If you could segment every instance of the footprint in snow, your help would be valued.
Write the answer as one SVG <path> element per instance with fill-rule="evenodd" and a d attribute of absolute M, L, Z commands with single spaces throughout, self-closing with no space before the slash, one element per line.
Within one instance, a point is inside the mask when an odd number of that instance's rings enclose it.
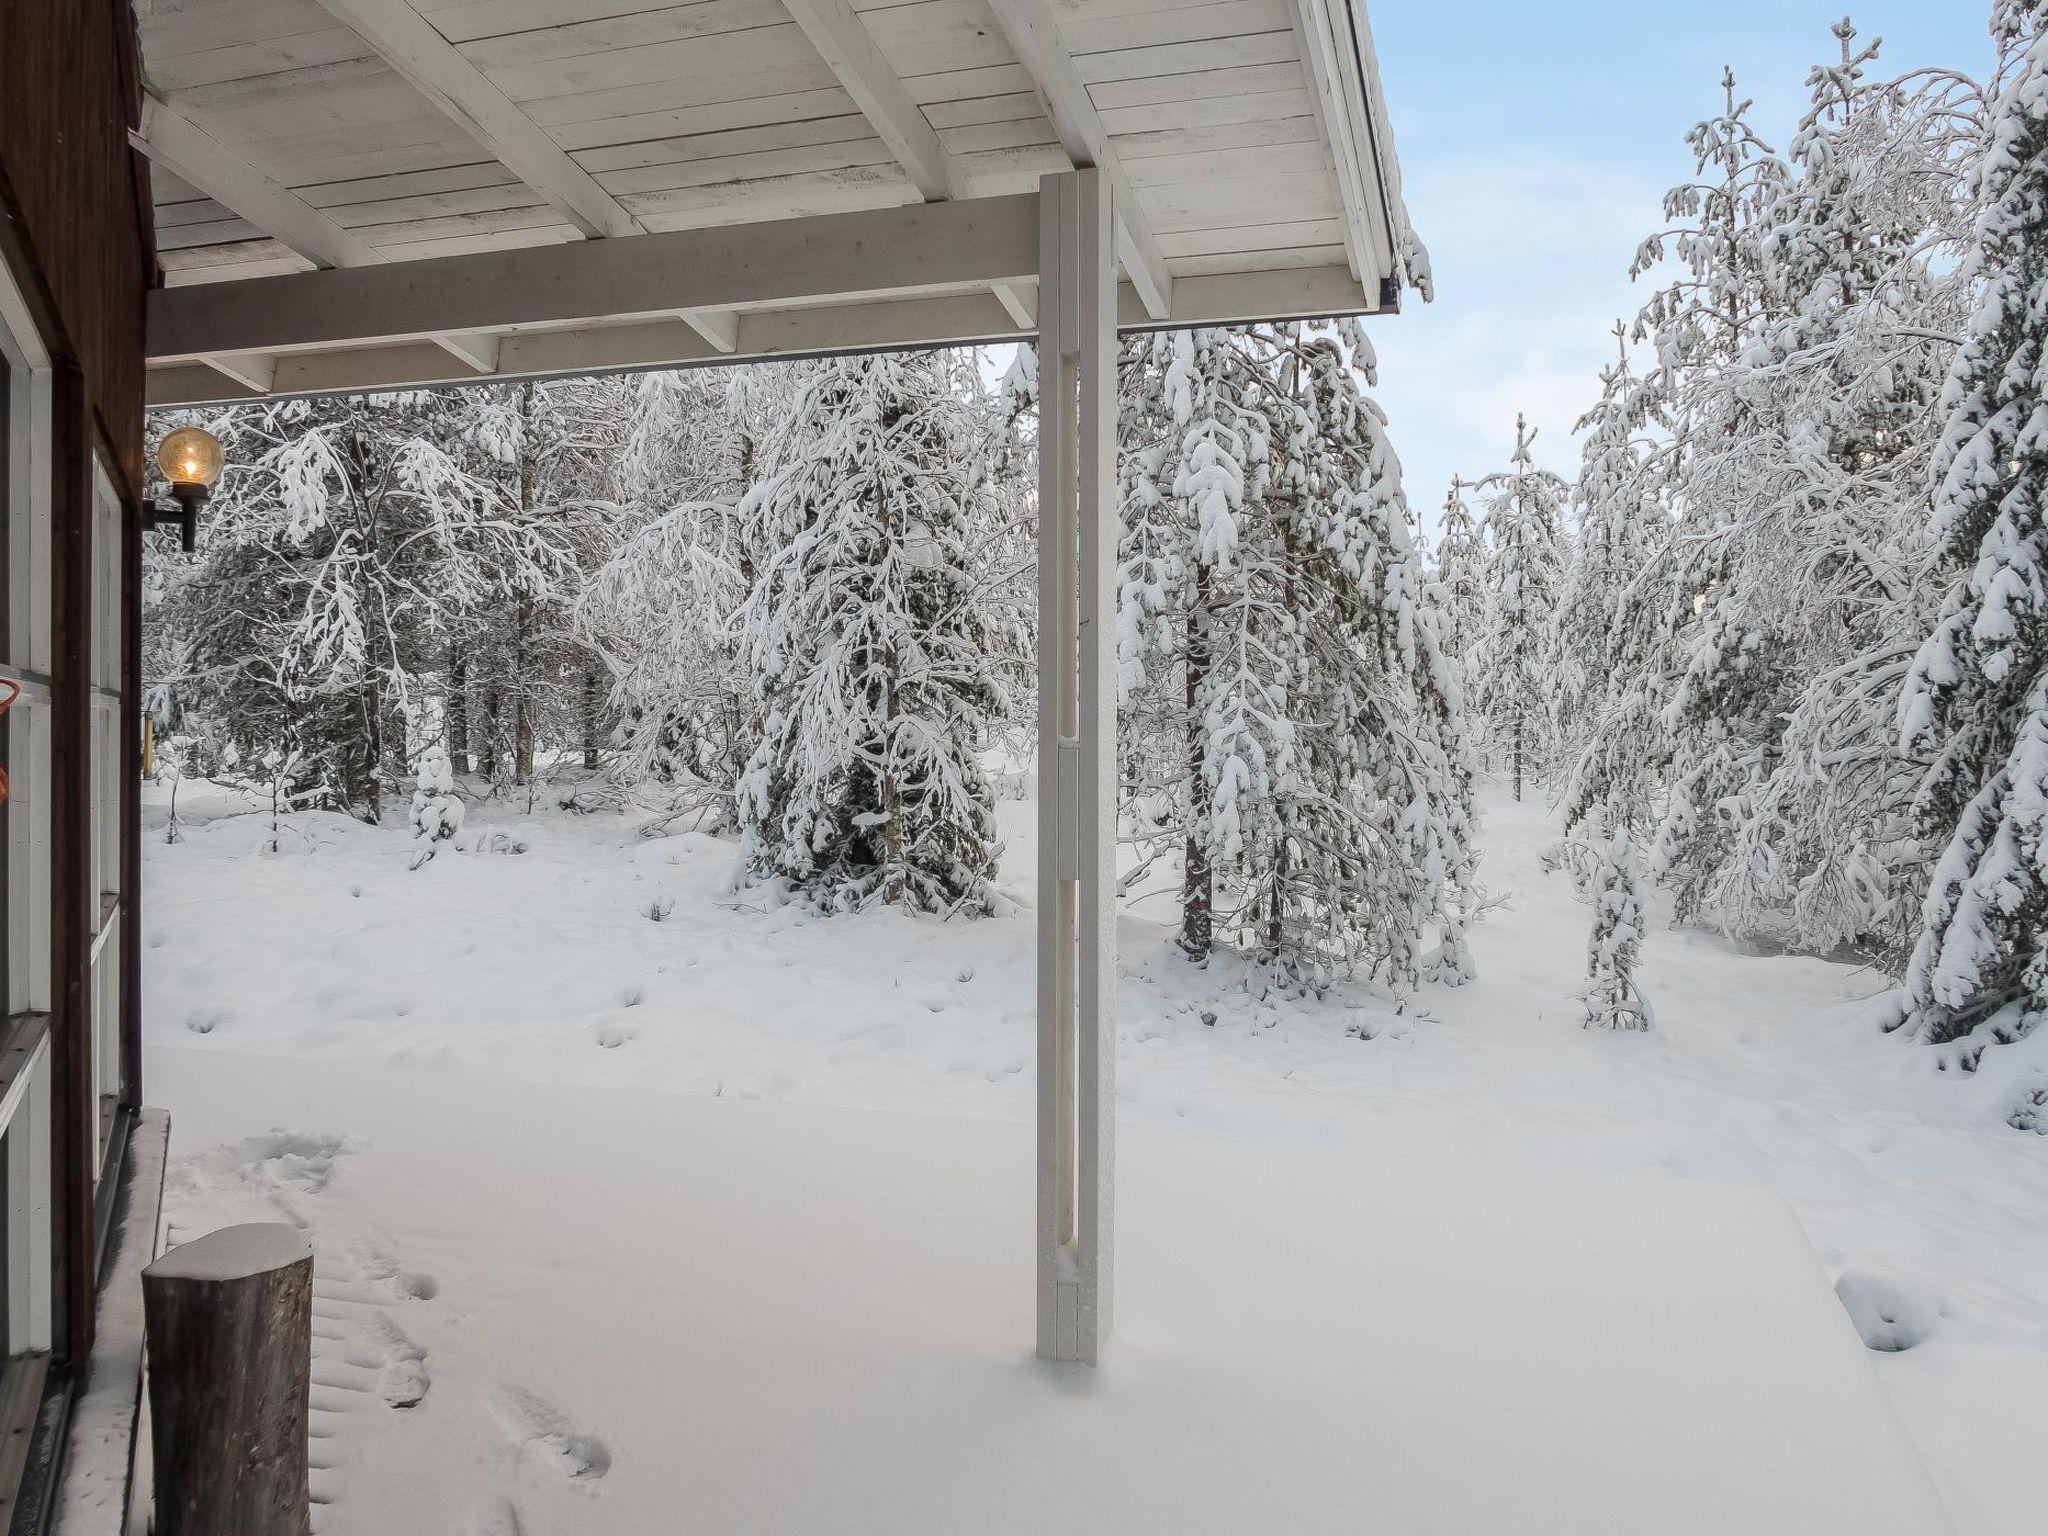
<path fill-rule="evenodd" d="M 561 1410 L 529 1389 L 504 1383 L 491 1395 L 491 1411 L 524 1463 L 573 1481 L 594 1481 L 602 1478 L 611 1470 L 612 1455 L 602 1439 L 579 1429 Z"/>
<path fill-rule="evenodd" d="M 183 1020 L 185 1027 L 192 1032 L 201 1035 L 209 1034 L 221 1024 L 231 1022 L 236 1015 L 232 1008 L 216 1005 L 195 1007 L 188 1010 Z"/>
<path fill-rule="evenodd" d="M 471 1518 L 468 1536 L 525 1536 L 526 1529 L 515 1506 L 511 1501 L 500 1498 L 492 1501 L 477 1511 Z"/>

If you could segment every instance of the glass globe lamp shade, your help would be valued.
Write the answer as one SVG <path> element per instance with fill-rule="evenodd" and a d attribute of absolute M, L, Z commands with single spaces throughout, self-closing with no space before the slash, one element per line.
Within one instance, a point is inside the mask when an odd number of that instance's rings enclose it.
<path fill-rule="evenodd" d="M 174 487 L 208 490 L 218 482 L 224 466 L 223 447 L 214 435 L 202 428 L 188 426 L 171 431 L 161 441 L 156 456 L 158 468 Z"/>

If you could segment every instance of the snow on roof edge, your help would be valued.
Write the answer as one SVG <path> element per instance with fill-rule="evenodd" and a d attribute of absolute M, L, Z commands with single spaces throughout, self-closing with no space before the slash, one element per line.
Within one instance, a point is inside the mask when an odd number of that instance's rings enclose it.
<path fill-rule="evenodd" d="M 1434 299 L 1434 283 L 1428 250 L 1412 223 L 1407 208 L 1367 8 L 1367 0 L 1343 0 L 1366 96 L 1366 125 L 1374 150 L 1375 173 L 1394 257 L 1394 278 L 1398 285 L 1416 290 L 1427 303 Z"/>

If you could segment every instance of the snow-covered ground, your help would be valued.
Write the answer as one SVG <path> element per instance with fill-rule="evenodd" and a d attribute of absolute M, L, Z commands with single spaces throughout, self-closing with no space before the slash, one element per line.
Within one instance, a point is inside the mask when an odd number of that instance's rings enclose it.
<path fill-rule="evenodd" d="M 229 1220 L 318 1211 L 333 1304 L 346 1383 L 386 1415 L 430 1372 L 399 1313 L 431 1304 L 439 1283 L 384 1236 L 372 1188 L 349 1183 L 347 1122 L 273 1128 L 260 1101 L 238 1123 L 215 1098 L 179 1103 L 212 1052 L 570 1085 L 1023 1120 L 1032 1112 L 1031 807 L 1006 803 L 1005 915 L 950 924 L 883 913 L 825 921 L 732 888 L 733 846 L 693 832 L 646 840 L 622 817 L 473 809 L 470 828 L 511 827 L 524 853 L 444 854 L 412 873 L 408 832 L 319 815 L 295 817 L 281 853 L 264 853 L 268 820 L 188 784 L 180 796 L 184 840 L 167 846 L 161 797 L 149 800 L 144 945 L 150 1096 L 174 1114 L 169 1220 L 179 1236 Z M 1486 886 L 1508 900 L 1473 933 L 1480 980 L 1460 990 L 1427 989 L 1405 1015 L 1371 992 L 1341 989 L 1321 1001 L 1252 1000 L 1229 964 L 1194 973 L 1166 947 L 1168 904 L 1145 900 L 1123 920 L 1118 1067 L 1123 1123 L 1219 1137 L 1759 1184 L 1788 1199 L 1831 1276 L 1856 1269 L 1863 1289 L 1897 1282 L 1935 1312 L 1933 1337 L 1912 1351 L 1870 1357 L 1964 1536 L 2017 1536 L 2037 1530 L 2048 1492 L 2034 1413 L 2048 1352 L 2048 1139 L 2011 1132 L 1969 1084 L 1936 1075 L 1923 1051 L 1858 1022 L 1880 977 L 1811 958 L 1748 955 L 1705 932 L 1655 931 L 1644 964 L 1659 1027 L 1646 1037 L 1586 1033 L 1574 997 L 1587 924 L 1564 875 L 1542 870 L 1545 812 L 1493 797 L 1485 808 Z M 515 1393 L 490 1399 L 507 1434 L 580 1479 L 611 1453 L 549 1404 Z M 333 1506 L 322 1536 L 352 1536 L 346 1503 Z M 659 1182 L 647 1169 L 620 1168 L 658 1206 Z M 306 1066 L 305 1080 L 355 1081 L 339 1066 Z M 459 1157 L 463 1128 L 453 1122 L 435 1146 Z M 611 1530 L 597 1506 L 575 1530 Z"/>

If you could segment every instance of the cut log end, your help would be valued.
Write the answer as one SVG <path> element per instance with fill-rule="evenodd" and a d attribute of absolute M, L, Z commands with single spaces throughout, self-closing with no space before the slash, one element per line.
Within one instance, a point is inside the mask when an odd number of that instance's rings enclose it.
<path fill-rule="evenodd" d="M 281 1223 L 255 1223 L 222 1228 L 171 1250 L 145 1268 L 145 1280 L 182 1280 L 223 1283 L 275 1272 L 312 1257 L 311 1243 L 300 1229 Z"/>

